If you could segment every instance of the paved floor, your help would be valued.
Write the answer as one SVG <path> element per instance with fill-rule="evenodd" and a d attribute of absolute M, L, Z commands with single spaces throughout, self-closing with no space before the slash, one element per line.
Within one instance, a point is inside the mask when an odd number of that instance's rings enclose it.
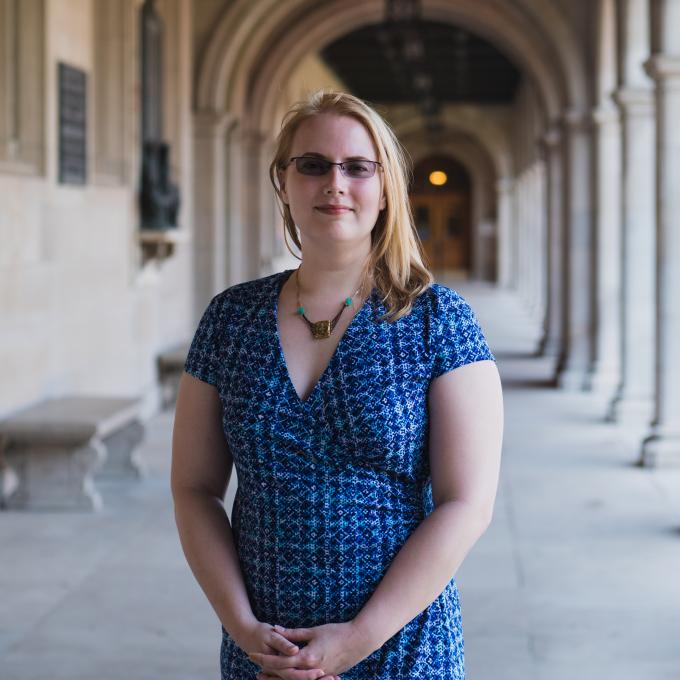
<path fill-rule="evenodd" d="M 472 302 L 497 358 L 505 389 L 506 429 L 501 482 L 492 526 L 474 548 L 457 575 L 461 593 L 469 680 L 679 680 L 680 672 L 680 471 L 649 471 L 632 466 L 633 456 L 618 444 L 616 426 L 601 423 L 602 399 L 587 393 L 565 394 L 550 388 L 551 362 L 530 357 L 537 337 L 515 297 L 463 282 L 454 285 Z M 217 678 L 220 635 L 218 621 L 187 567 L 177 538 L 168 486 L 172 414 L 164 413 L 151 420 L 144 451 L 150 472 L 143 481 L 99 484 L 106 507 L 97 515 L 0 512 L 0 679 L 5 680 L 194 680 Z"/>

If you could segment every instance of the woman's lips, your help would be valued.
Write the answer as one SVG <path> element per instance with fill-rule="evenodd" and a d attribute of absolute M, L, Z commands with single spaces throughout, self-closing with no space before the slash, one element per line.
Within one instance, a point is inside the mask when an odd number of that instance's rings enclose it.
<path fill-rule="evenodd" d="M 347 207 L 343 206 L 321 206 L 316 209 L 323 213 L 335 215 L 345 213 L 351 211 L 351 209 Z"/>

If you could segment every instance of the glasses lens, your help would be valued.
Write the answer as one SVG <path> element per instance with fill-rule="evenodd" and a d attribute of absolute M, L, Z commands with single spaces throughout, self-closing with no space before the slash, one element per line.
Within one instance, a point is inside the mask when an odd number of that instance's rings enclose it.
<path fill-rule="evenodd" d="M 346 175 L 352 178 L 368 178 L 374 175 L 375 169 L 375 164 L 368 161 L 348 161 L 343 164 L 343 169 Z"/>
<path fill-rule="evenodd" d="M 295 159 L 296 164 L 296 168 L 301 174 L 315 176 L 319 176 L 325 174 L 330 169 L 330 163 L 321 159 L 310 157 L 299 157 Z"/>

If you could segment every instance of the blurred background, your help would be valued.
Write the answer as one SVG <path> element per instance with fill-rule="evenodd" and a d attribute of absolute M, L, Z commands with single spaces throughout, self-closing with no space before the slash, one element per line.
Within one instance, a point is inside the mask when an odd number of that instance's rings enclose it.
<path fill-rule="evenodd" d="M 237 283 L 298 266 L 286 246 L 267 171 L 282 115 L 292 102 L 321 86 L 362 96 L 387 119 L 413 159 L 411 202 L 422 250 L 437 279 L 461 292 L 472 303 L 499 364 L 507 401 L 504 459 L 494 521 L 456 575 L 461 592 L 469 680 L 674 679 L 680 678 L 680 57 L 680 0 L 0 0 L 0 679 L 7 680 L 173 679 L 218 677 L 221 626 L 184 561 L 175 528 L 169 484 L 173 404 L 189 341 L 211 296 Z M 235 472 L 225 502 L 229 512 L 237 480 Z"/>

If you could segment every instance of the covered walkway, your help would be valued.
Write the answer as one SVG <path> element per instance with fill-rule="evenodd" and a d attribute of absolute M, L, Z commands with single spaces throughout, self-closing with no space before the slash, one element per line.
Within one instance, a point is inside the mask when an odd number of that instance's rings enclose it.
<path fill-rule="evenodd" d="M 617 425 L 602 423 L 603 398 L 590 393 L 569 393 L 550 386 L 555 371 L 549 359 L 530 357 L 540 333 L 511 292 L 497 292 L 491 285 L 441 279 L 470 299 L 496 355 L 505 387 L 506 431 L 501 483 L 492 526 L 470 554 L 457 576 L 462 598 L 469 680 L 641 680 L 677 680 L 680 672 L 680 582 L 676 576 L 680 557 L 680 470 L 634 467 L 635 451 L 627 452 L 617 439 Z M 99 514 L 51 514 L 7 512 L 0 514 L 0 541 L 4 556 L 0 580 L 0 675 L 3 680 L 120 680 L 180 680 L 218 677 L 219 623 L 186 565 L 175 529 L 169 485 L 171 414 L 156 415 L 149 423 L 145 454 L 150 474 L 143 481 L 101 485 L 106 508 Z M 233 484 L 226 500 L 230 507 Z"/>

